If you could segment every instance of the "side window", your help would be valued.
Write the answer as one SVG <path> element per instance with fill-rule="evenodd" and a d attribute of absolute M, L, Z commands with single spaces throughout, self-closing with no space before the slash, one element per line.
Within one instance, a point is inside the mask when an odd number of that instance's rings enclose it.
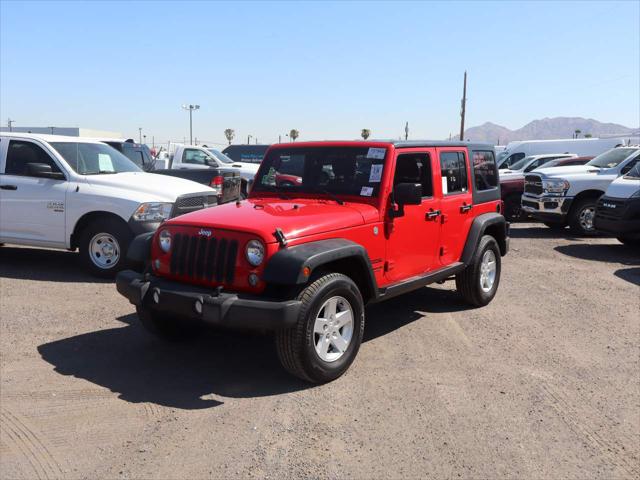
<path fill-rule="evenodd" d="M 524 172 L 529 172 L 537 168 L 543 164 L 544 164 L 546 160 L 551 160 L 549 159 L 537 159 L 525 168 Z"/>
<path fill-rule="evenodd" d="M 402 154 L 397 157 L 396 164 L 396 168 L 394 178 L 394 186 L 400 183 L 420 183 L 422 186 L 422 197 L 429 197 L 433 196 L 431 160 L 428 154 L 421 153 L 419 154 Z"/>
<path fill-rule="evenodd" d="M 622 168 L 621 173 L 621 175 L 624 175 L 628 173 L 640 160 L 640 155 L 638 156 L 637 156 L 633 159 L 626 165 Z"/>
<path fill-rule="evenodd" d="M 440 152 L 440 159 L 443 195 L 466 192 L 468 188 L 467 185 L 467 172 L 464 152 Z"/>
<path fill-rule="evenodd" d="M 27 166 L 31 163 L 37 163 L 50 165 L 53 172 L 57 172 L 62 173 L 58 166 L 48 153 L 39 146 L 31 142 L 25 141 L 11 140 L 8 147 L 5 170 L 5 174 L 10 175 L 29 176 Z"/>
<path fill-rule="evenodd" d="M 473 166 L 475 190 L 478 191 L 489 190 L 497 187 L 498 181 L 497 168 L 493 152 L 489 151 L 473 151 Z"/>
<path fill-rule="evenodd" d="M 509 168 L 509 167 L 525 157 L 525 153 L 515 153 L 510 156 L 504 163 L 501 167 L 502 168 Z"/>
<path fill-rule="evenodd" d="M 183 153 L 182 163 L 202 165 L 210 165 L 208 164 L 214 161 L 208 157 L 205 153 L 199 150 L 195 149 L 185 149 Z"/>
<path fill-rule="evenodd" d="M 144 167 L 143 156 L 141 149 L 136 149 L 133 145 L 126 143 L 122 145 L 122 153 L 126 156 L 139 167 L 142 168 Z"/>

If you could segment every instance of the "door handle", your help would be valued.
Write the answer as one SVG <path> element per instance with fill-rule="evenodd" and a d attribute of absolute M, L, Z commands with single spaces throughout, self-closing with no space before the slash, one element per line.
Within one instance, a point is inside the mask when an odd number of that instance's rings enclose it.
<path fill-rule="evenodd" d="M 17 185 L 0 185 L 0 189 L 7 190 L 17 190 Z"/>
<path fill-rule="evenodd" d="M 465 213 L 469 211 L 473 208 L 473 205 L 469 204 L 468 206 L 465 202 L 460 208 L 460 212 L 463 213 Z"/>
<path fill-rule="evenodd" d="M 441 211 L 439 210 L 430 210 L 430 211 L 426 213 L 425 219 L 428 220 L 434 219 L 441 215 Z"/>

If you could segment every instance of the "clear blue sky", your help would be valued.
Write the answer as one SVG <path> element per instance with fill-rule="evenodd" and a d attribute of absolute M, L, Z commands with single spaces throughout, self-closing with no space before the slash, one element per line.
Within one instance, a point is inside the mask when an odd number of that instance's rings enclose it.
<path fill-rule="evenodd" d="M 224 128 L 235 128 L 238 141 L 251 134 L 262 142 L 275 142 L 280 134 L 297 127 L 301 139 L 356 138 L 362 128 L 370 128 L 376 138 L 398 137 L 408 119 L 412 138 L 443 138 L 457 132 L 463 70 L 469 70 L 467 127 L 490 121 L 515 129 L 536 118 L 559 116 L 583 116 L 637 128 L 640 123 L 640 2 L 411 2 L 296 3 L 292 2 L 219 3 L 207 2 L 16 2 L 0 1 L 0 118 L 4 126 L 8 117 L 25 126 L 77 126 L 118 131 L 137 138 L 138 126 L 158 141 L 179 140 L 188 135 L 188 114 L 180 109 L 181 103 L 199 103 L 202 109 L 194 114 L 194 136 L 208 141 L 224 142 Z"/>

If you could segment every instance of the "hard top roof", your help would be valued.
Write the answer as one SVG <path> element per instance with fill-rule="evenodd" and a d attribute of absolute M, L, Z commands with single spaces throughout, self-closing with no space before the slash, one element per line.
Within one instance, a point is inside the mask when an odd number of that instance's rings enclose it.
<path fill-rule="evenodd" d="M 435 147 L 468 147 L 476 149 L 493 149 L 494 145 L 483 143 L 478 143 L 455 141 L 433 140 L 403 140 L 381 139 L 373 139 L 371 140 L 328 140 L 273 144 L 279 148 L 292 147 L 302 147 L 321 146 L 325 145 L 329 146 L 333 145 L 338 146 L 360 146 L 362 147 L 369 146 L 373 147 L 385 145 L 394 145 L 395 148 Z"/>

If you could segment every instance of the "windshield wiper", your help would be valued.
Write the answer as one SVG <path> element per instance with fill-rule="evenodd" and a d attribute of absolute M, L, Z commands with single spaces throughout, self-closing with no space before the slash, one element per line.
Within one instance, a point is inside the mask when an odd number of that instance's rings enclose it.
<path fill-rule="evenodd" d="M 332 192 L 329 191 L 325 189 L 315 189 L 316 192 L 325 194 L 335 201 L 340 205 L 344 205 L 344 201 L 342 200 L 336 195 Z"/>
<path fill-rule="evenodd" d="M 86 175 L 90 175 L 107 174 L 115 174 L 120 172 L 115 171 L 99 170 L 101 171 L 93 172 L 87 172 L 83 174 Z"/>

